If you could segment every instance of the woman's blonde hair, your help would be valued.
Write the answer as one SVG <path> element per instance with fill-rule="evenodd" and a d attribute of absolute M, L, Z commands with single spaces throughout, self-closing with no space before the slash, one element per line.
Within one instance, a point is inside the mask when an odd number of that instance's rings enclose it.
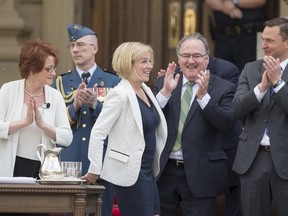
<path fill-rule="evenodd" d="M 151 57 L 151 62 L 153 66 L 154 62 L 154 53 L 152 48 L 148 45 L 138 42 L 125 42 L 118 46 L 113 55 L 112 64 L 113 70 L 122 78 L 127 79 L 131 77 L 133 73 L 133 67 L 134 63 L 141 60 L 145 54 L 150 53 Z"/>

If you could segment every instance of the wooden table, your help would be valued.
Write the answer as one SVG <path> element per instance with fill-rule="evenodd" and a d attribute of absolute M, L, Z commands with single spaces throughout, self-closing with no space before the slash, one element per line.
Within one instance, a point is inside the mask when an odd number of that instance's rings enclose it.
<path fill-rule="evenodd" d="M 98 185 L 87 185 L 83 184 L 79 185 L 54 185 L 32 184 L 0 184 L 0 212 L 13 213 L 69 213 L 74 212 L 74 216 L 83 216 L 85 212 L 95 216 L 101 216 L 102 197 L 105 187 Z"/>

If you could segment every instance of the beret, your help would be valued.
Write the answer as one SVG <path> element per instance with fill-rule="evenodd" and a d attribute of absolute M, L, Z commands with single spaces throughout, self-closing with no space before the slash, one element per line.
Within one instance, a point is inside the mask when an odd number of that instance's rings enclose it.
<path fill-rule="evenodd" d="M 74 42 L 80 38 L 87 35 L 96 35 L 97 38 L 97 34 L 94 31 L 89 28 L 79 24 L 72 24 L 67 27 L 68 31 L 69 38 L 69 42 Z"/>

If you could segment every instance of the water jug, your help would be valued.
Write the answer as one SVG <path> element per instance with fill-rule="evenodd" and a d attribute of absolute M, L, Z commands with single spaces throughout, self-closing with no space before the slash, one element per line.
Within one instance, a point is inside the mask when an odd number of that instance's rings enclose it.
<path fill-rule="evenodd" d="M 39 177 L 43 180 L 55 180 L 63 178 L 63 175 L 61 167 L 60 157 L 60 152 L 63 148 L 56 147 L 48 150 L 44 144 L 39 144 L 37 147 L 37 155 L 41 163 L 41 169 L 40 167 Z"/>

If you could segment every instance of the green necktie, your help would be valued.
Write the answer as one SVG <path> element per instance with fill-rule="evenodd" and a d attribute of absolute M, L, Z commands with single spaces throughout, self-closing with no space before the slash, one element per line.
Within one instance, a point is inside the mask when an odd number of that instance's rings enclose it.
<path fill-rule="evenodd" d="M 193 86 L 195 83 L 194 81 L 190 81 L 186 84 L 188 84 L 181 101 L 181 109 L 180 113 L 178 129 L 177 133 L 177 137 L 174 145 L 172 149 L 173 152 L 175 152 L 181 149 L 181 141 L 182 133 L 185 121 L 190 108 L 190 104 L 192 99 L 193 93 Z"/>

